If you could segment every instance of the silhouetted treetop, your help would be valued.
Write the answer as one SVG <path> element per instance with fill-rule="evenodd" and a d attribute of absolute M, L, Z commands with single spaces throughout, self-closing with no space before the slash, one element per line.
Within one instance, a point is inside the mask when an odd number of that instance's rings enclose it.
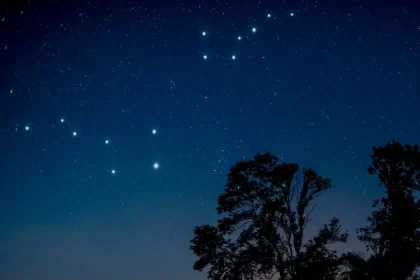
<path fill-rule="evenodd" d="M 418 145 L 403 145 L 394 141 L 383 147 L 374 147 L 371 156 L 372 162 L 367 171 L 373 175 L 377 175 L 381 184 L 385 187 L 386 193 L 385 197 L 374 201 L 373 205 L 375 209 L 371 216 L 367 218 L 368 226 L 358 230 L 359 238 L 373 254 L 367 261 L 368 273 L 372 279 L 391 280 L 404 280 L 413 275 L 420 262 L 420 201 L 414 196 L 413 192 L 420 190 L 420 154 Z"/>
<path fill-rule="evenodd" d="M 393 140 L 384 147 L 373 147 L 373 152 L 371 155 L 371 165 L 368 169 L 369 174 L 373 175 L 377 175 L 382 184 L 388 189 L 394 187 L 416 190 L 420 190 L 420 154 L 418 145 L 404 145 Z"/>
<path fill-rule="evenodd" d="M 223 217 L 217 221 L 217 226 L 204 225 L 195 229 L 191 248 L 200 259 L 194 263 L 194 269 L 199 270 L 209 267 L 208 278 L 213 279 L 253 279 L 272 276 L 277 273 L 281 279 L 334 279 L 339 265 L 339 259 L 334 252 L 325 246 L 338 242 L 346 242 L 348 233 L 341 233 L 339 221 L 336 217 L 321 228 L 317 235 L 304 244 L 303 240 L 304 232 L 311 215 L 317 205 L 313 203 L 316 198 L 331 187 L 331 180 L 320 176 L 311 168 L 301 168 L 296 164 L 278 163 L 278 158 L 266 152 L 266 154 L 256 154 L 252 160 L 241 161 L 234 165 L 230 170 L 225 190 L 218 198 L 217 212 Z"/>

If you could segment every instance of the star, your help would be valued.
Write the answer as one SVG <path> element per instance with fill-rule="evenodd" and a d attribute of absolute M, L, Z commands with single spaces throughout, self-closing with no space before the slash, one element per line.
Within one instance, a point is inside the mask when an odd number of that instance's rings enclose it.
<path fill-rule="evenodd" d="M 208 58 L 207 55 L 203 55 L 203 59 L 206 60 Z"/>
<path fill-rule="evenodd" d="M 111 169 L 111 173 L 114 174 L 117 172 L 113 169 L 112 171 Z"/>
<path fill-rule="evenodd" d="M 252 30 L 253 33 L 256 33 L 257 30 L 256 27 L 253 27 Z"/>
<path fill-rule="evenodd" d="M 105 144 L 109 144 L 109 140 L 107 138 L 105 141 Z"/>
<path fill-rule="evenodd" d="M 271 13 L 267 14 L 267 18 L 271 18 L 271 14 L 269 14 Z"/>
<path fill-rule="evenodd" d="M 63 117 L 62 119 L 61 117 L 60 122 L 63 123 L 64 121 Z"/>
<path fill-rule="evenodd" d="M 75 130 L 72 134 L 74 137 L 77 136 L 77 132 Z"/>
<path fill-rule="evenodd" d="M 10 94 L 13 94 L 13 89 L 10 89 Z"/>
<path fill-rule="evenodd" d="M 29 126 L 25 126 L 25 130 L 28 131 L 29 131 L 30 127 Z"/>
<path fill-rule="evenodd" d="M 239 35 L 237 39 L 239 40 L 242 40 L 242 37 L 240 36 Z"/>
<path fill-rule="evenodd" d="M 232 55 L 231 59 L 232 57 L 232 60 L 236 60 L 236 55 Z"/>
<path fill-rule="evenodd" d="M 159 164 L 158 163 L 154 163 L 153 166 L 154 169 L 158 169 L 159 168 Z"/>
<path fill-rule="evenodd" d="M 293 11 L 292 13 L 291 11 L 290 16 L 293 17 L 294 15 Z"/>
<path fill-rule="evenodd" d="M 153 129 L 152 132 L 152 134 L 155 134 L 153 135 L 157 134 L 157 130 L 155 129 Z"/>
<path fill-rule="evenodd" d="M 202 36 L 206 36 L 206 32 L 204 30 L 202 33 Z"/>

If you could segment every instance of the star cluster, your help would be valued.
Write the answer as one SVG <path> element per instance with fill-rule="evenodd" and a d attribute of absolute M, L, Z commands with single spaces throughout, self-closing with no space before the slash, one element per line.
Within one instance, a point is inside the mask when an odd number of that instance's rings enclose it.
<path fill-rule="evenodd" d="M 153 169 L 158 169 L 160 167 L 159 163 L 155 162 L 154 164 L 153 162 Z M 70 134 L 74 137 L 77 137 L 78 135 L 77 131 L 74 131 Z M 108 145 L 110 144 L 110 140 L 109 139 L 105 139 L 104 143 L 106 144 L 104 145 Z M 29 131 L 31 126 L 27 125 L 24 127 L 25 131 Z M 157 130 L 156 129 L 152 129 L 152 134 L 155 135 L 157 134 Z M 116 173 L 115 169 L 112 169 L 111 172 L 114 176 Z M 62 117 L 60 120 L 61 123 L 64 123 L 64 119 Z"/>

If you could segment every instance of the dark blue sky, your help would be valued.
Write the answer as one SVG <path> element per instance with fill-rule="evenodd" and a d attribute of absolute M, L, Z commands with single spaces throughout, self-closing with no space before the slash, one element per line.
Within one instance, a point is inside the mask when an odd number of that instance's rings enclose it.
<path fill-rule="evenodd" d="M 24 4 L 3 4 L 0 26 L 0 171 L 0 279 L 16 280 L 169 279 L 205 279 L 206 274 L 191 270 L 195 258 L 188 248 L 194 226 L 216 221 L 216 198 L 223 191 L 227 172 L 231 165 L 258 152 L 271 152 L 283 160 L 314 168 L 322 175 L 332 179 L 334 188 L 319 200 L 320 207 L 309 230 L 310 235 L 333 215 L 339 215 L 351 241 L 340 249 L 362 250 L 363 246 L 356 240 L 356 228 L 362 226 L 371 209 L 371 201 L 382 194 L 382 189 L 366 172 L 371 148 L 395 140 L 411 144 L 420 142 L 420 7 L 409 1 L 264 1 L 248 4 L 226 1 L 187 1 L 180 3 L 96 0 L 92 1 L 29 1 Z"/>

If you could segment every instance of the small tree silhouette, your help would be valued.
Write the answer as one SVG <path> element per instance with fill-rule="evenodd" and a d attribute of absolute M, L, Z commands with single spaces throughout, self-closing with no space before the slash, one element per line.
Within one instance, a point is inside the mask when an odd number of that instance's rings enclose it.
<path fill-rule="evenodd" d="M 257 154 L 252 160 L 239 162 L 230 169 L 228 180 L 224 193 L 219 196 L 217 212 L 224 217 L 217 221 L 217 226 L 207 225 L 196 227 L 194 231 L 195 236 L 190 247 L 199 258 L 194 265 L 194 269 L 200 271 L 208 267 L 208 278 L 217 280 L 258 279 L 270 279 L 276 275 L 281 279 L 311 280 L 324 279 L 335 279 L 340 263 L 335 251 L 328 249 L 327 245 L 339 242 L 346 242 L 348 235 L 340 232 L 339 220 L 335 218 L 321 228 L 318 234 L 307 242 L 303 243 L 303 235 L 311 214 L 317 208 L 312 202 L 331 186 L 331 181 L 318 175 L 313 169 L 301 168 L 296 164 L 279 164 L 277 158 L 268 153 L 263 155 Z"/>
<path fill-rule="evenodd" d="M 372 163 L 368 170 L 369 174 L 377 175 L 381 184 L 385 187 L 386 192 L 385 197 L 374 201 L 373 207 L 377 209 L 373 211 L 371 216 L 367 218 L 369 225 L 358 230 L 359 238 L 373 254 L 364 266 L 365 271 L 372 279 L 391 280 L 404 280 L 411 276 L 415 280 L 415 272 L 420 262 L 420 201 L 414 196 L 415 192 L 420 190 L 420 154 L 418 145 L 404 145 L 394 141 L 383 147 L 374 147 L 371 155 Z"/>

